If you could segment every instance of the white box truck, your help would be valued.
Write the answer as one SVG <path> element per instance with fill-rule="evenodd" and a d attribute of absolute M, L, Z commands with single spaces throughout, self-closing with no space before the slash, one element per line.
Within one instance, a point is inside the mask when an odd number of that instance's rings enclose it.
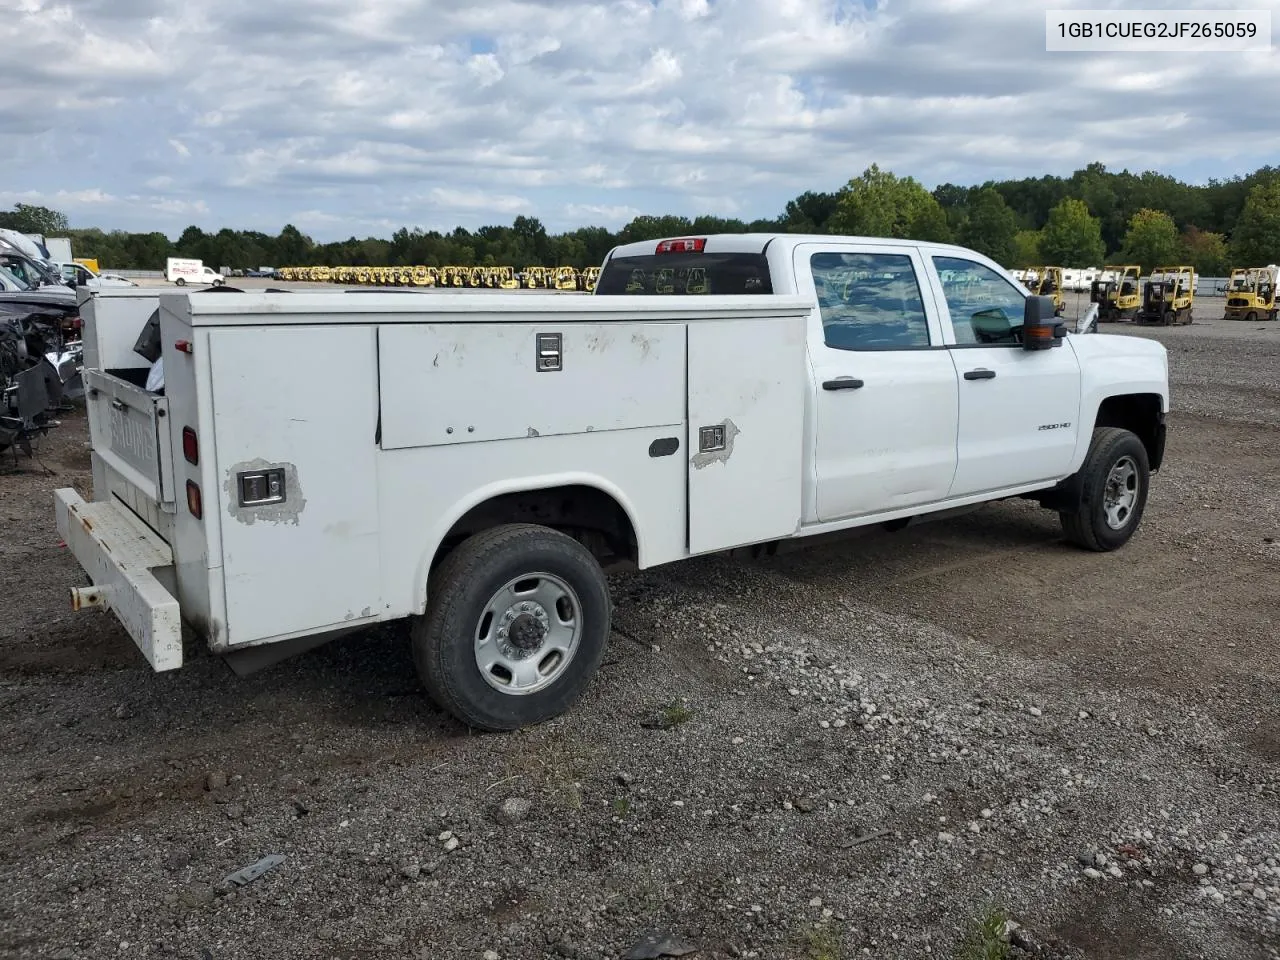
<path fill-rule="evenodd" d="M 55 494 L 57 525 L 91 582 L 72 591 L 72 606 L 111 608 L 157 671 L 183 664 L 183 620 L 215 651 L 244 666 L 378 622 L 406 620 L 420 678 L 435 701 L 473 728 L 502 731 L 551 718 L 574 703 L 599 666 L 610 631 L 610 598 L 603 570 L 617 559 L 645 568 L 739 547 L 768 545 L 870 524 L 901 526 L 917 518 L 1009 497 L 1027 497 L 1058 513 L 1068 541 L 1096 551 L 1116 550 L 1135 533 L 1164 450 L 1169 388 L 1165 349 L 1147 338 L 1070 333 L 1045 297 L 1034 297 L 997 263 L 962 247 L 905 241 L 789 235 L 731 235 L 636 243 L 611 252 L 593 296 L 316 291 L 279 293 L 82 291 L 94 487 L 91 501 L 69 488 Z M 163 357 L 164 391 L 144 389 L 153 356 Z M 159 339 L 137 357 L 134 344 L 154 313 Z"/>
<path fill-rule="evenodd" d="M 204 265 L 202 261 L 196 258 L 167 258 L 165 276 L 166 280 L 179 286 L 192 285 L 220 286 L 225 282 L 225 278 L 219 273 Z"/>

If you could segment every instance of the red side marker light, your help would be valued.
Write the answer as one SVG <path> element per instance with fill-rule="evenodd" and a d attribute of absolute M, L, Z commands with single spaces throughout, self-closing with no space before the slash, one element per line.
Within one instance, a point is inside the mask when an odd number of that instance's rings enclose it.
<path fill-rule="evenodd" d="M 176 349 L 187 354 L 191 354 L 193 350 L 191 342 L 187 340 L 177 340 L 174 345 Z"/>
<path fill-rule="evenodd" d="M 193 429 L 189 427 L 184 427 L 182 433 L 182 444 L 184 457 L 191 465 L 198 465 L 199 460 L 197 435 Z"/>

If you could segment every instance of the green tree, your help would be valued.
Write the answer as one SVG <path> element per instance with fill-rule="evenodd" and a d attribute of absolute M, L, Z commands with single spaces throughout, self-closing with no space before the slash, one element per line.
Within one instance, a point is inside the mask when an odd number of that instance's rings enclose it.
<path fill-rule="evenodd" d="M 1249 194 L 1232 235 L 1231 246 L 1232 257 L 1238 266 L 1262 266 L 1280 262 L 1280 177 L 1270 183 L 1254 187 Z"/>
<path fill-rule="evenodd" d="M 1015 253 L 1013 263 L 1016 268 L 1023 268 L 1040 264 L 1043 258 L 1040 249 L 1041 231 L 1023 230 L 1016 234 L 1014 240 Z"/>
<path fill-rule="evenodd" d="M 967 215 L 959 231 L 959 240 L 962 244 L 980 252 L 1006 267 L 1014 266 L 1017 258 L 1017 218 L 998 191 L 989 186 L 979 191 L 968 205 Z"/>
<path fill-rule="evenodd" d="M 617 239 L 620 244 L 678 236 L 690 233 L 692 229 L 691 221 L 687 217 L 670 215 L 657 216 L 651 215 L 643 215 L 637 217 L 623 227 Z"/>
<path fill-rule="evenodd" d="M 839 197 L 837 193 L 807 191 L 787 203 L 779 225 L 773 226 L 789 233 L 816 234 L 829 232 L 827 225 L 838 206 Z"/>
<path fill-rule="evenodd" d="M 1170 265 L 1179 255 L 1179 236 L 1172 217 L 1166 212 L 1145 208 L 1140 210 L 1131 217 L 1124 241 L 1122 255 L 1126 262 L 1141 264 L 1144 274 L 1150 272 L 1155 266 Z"/>
<path fill-rule="evenodd" d="M 832 232 L 851 235 L 945 241 L 951 240 L 945 212 L 932 195 L 911 176 L 899 178 L 890 171 L 882 171 L 873 163 L 858 177 L 851 179 L 840 192 L 837 208 L 829 222 Z"/>
<path fill-rule="evenodd" d="M 1105 254 L 1105 247 L 1101 236 L 1099 220 L 1091 215 L 1084 201 L 1066 197 L 1050 211 L 1040 239 L 1040 252 L 1047 263 L 1065 267 L 1084 267 L 1101 265 Z"/>
<path fill-rule="evenodd" d="M 26 234 L 38 234 L 46 237 L 65 235 L 70 228 L 67 216 L 60 212 L 41 206 L 18 203 L 11 212 L 0 212 L 0 226 Z"/>
<path fill-rule="evenodd" d="M 1201 230 L 1194 226 L 1189 226 L 1183 233 L 1180 239 L 1181 253 L 1179 259 L 1193 266 L 1199 276 L 1223 276 L 1228 274 L 1229 268 L 1227 245 L 1223 234 Z"/>

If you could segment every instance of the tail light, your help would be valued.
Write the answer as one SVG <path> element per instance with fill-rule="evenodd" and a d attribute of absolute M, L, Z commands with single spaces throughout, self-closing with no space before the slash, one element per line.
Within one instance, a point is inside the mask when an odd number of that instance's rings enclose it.
<path fill-rule="evenodd" d="M 198 447 L 198 440 L 195 431 L 189 427 L 184 427 L 182 431 L 182 445 L 184 457 L 191 465 L 198 465 L 199 458 Z"/>
<path fill-rule="evenodd" d="M 660 241 L 656 249 L 656 254 L 688 252 L 704 252 L 706 238 L 680 238 Z"/>
<path fill-rule="evenodd" d="M 199 487 L 195 482 L 188 480 L 186 484 L 187 500 L 188 509 L 192 516 L 198 519 L 202 519 L 202 495 Z"/>

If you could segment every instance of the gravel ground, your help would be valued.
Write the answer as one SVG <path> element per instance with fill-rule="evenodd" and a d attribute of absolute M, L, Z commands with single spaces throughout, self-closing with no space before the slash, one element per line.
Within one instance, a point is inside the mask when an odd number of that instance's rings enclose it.
<path fill-rule="evenodd" d="M 67 611 L 66 588 L 84 581 L 53 529 L 51 490 L 89 482 L 83 417 L 72 415 L 31 460 L 0 476 L 4 589 L 0 597 L 0 883 L 0 955 L 33 958 L 171 957 L 616 958 L 656 930 L 698 948 L 695 958 L 987 957 L 965 944 L 984 916 L 1004 927 L 1010 957 L 1280 958 L 1280 576 L 1280 330 L 1217 322 L 1167 330 L 1108 325 L 1104 331 L 1159 338 L 1170 346 L 1175 395 L 1166 468 L 1157 476 L 1144 528 L 1125 550 L 1101 557 L 1064 546 L 1054 517 L 1021 500 L 891 533 L 841 537 L 760 560 L 715 557 L 612 578 L 617 610 L 612 650 L 585 700 L 566 717 L 510 736 L 473 736 L 438 712 L 419 691 L 403 636 L 392 628 L 351 637 L 244 679 L 191 644 L 183 670 L 154 675 L 110 616 Z M 241 888 L 224 878 L 270 854 L 284 862 Z"/>

